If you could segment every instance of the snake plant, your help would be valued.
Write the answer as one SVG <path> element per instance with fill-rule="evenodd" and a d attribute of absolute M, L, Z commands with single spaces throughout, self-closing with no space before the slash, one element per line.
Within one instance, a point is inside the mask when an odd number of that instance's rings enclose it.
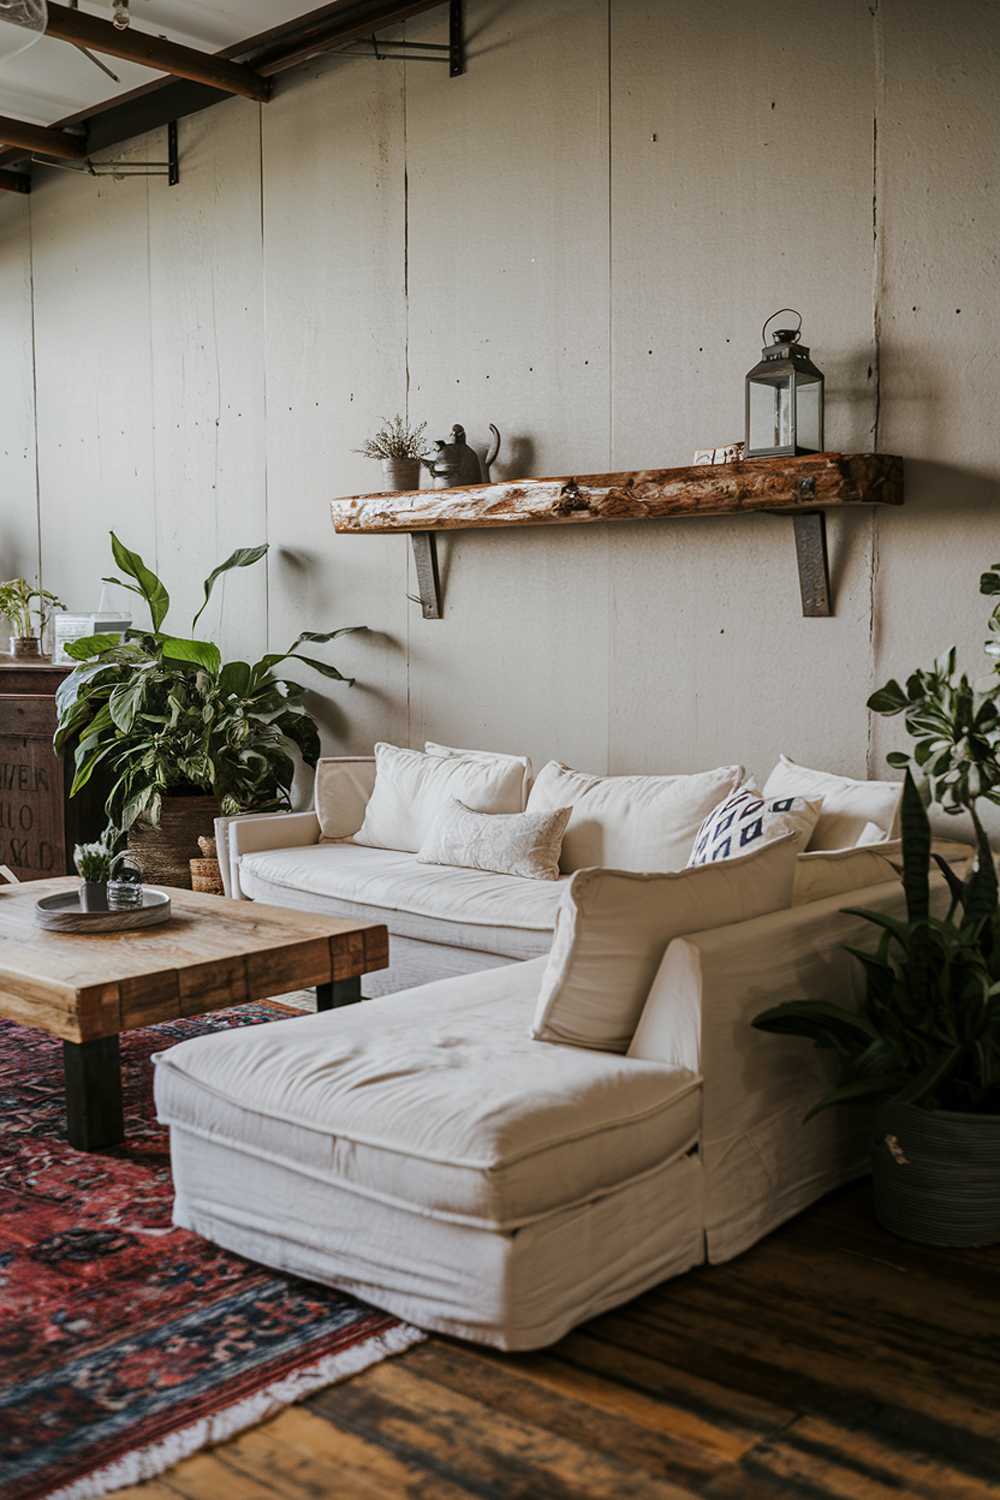
<path fill-rule="evenodd" d="M 894 751 L 889 762 L 906 770 L 901 807 L 902 867 L 905 919 L 866 909 L 850 909 L 880 930 L 875 951 L 847 948 L 866 970 L 866 995 L 859 1011 L 826 1001 L 799 1000 L 760 1013 L 752 1024 L 763 1031 L 803 1036 L 839 1057 L 840 1079 L 810 1113 L 838 1103 L 893 1097 L 924 1107 L 1000 1115 L 1000 917 L 997 875 L 988 837 L 977 808 L 980 799 L 1000 805 L 1000 664 L 988 686 L 974 685 L 958 671 L 954 649 L 928 670 L 914 672 L 904 688 L 894 680 L 871 696 L 867 705 L 880 715 L 901 715 L 915 743 L 912 755 Z M 968 813 L 975 833 L 976 854 L 964 879 L 932 848 L 926 801 L 951 814 Z M 930 865 L 935 864 L 946 881 L 950 900 L 944 917 L 932 915 Z M 1000 661 L 1000 604 L 992 612 L 987 653 Z M 980 593 L 1000 595 L 1000 563 L 981 576 Z"/>

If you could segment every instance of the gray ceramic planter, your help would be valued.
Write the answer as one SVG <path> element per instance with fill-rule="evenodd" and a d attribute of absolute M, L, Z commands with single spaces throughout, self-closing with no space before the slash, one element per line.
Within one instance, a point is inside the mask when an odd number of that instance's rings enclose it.
<path fill-rule="evenodd" d="M 86 881 L 81 879 L 79 890 L 80 908 L 86 912 L 103 911 L 108 910 L 107 895 L 107 886 L 106 882 Z"/>
<path fill-rule="evenodd" d="M 882 1225 L 902 1237 L 927 1244 L 951 1247 L 986 1246 L 1000 1241 L 1000 1116 L 929 1110 L 890 1099 L 876 1112 L 872 1159 L 876 1213 Z"/>
<path fill-rule="evenodd" d="M 386 459 L 381 462 L 386 491 L 406 492 L 420 488 L 421 464 L 419 459 Z"/>

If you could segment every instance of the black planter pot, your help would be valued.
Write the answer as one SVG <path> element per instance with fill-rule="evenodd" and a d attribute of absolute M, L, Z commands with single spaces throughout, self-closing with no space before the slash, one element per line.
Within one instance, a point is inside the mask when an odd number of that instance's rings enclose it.
<path fill-rule="evenodd" d="M 876 1215 L 883 1226 L 899 1236 L 925 1244 L 952 1247 L 986 1246 L 1000 1241 L 1000 1116 L 929 1110 L 891 1100 L 877 1110 L 872 1157 Z"/>

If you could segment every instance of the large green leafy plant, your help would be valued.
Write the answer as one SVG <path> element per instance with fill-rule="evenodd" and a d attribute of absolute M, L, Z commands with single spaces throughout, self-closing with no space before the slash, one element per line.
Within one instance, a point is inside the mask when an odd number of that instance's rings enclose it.
<path fill-rule="evenodd" d="M 864 966 L 867 990 L 859 1012 L 832 1002 L 805 1000 L 775 1006 L 756 1017 L 753 1024 L 764 1031 L 805 1036 L 840 1059 L 840 1079 L 810 1113 L 837 1103 L 892 1097 L 923 1107 L 1000 1114 L 1000 917 L 997 876 L 988 838 L 976 807 L 980 798 L 1000 804 L 1000 665 L 982 686 L 958 673 L 954 649 L 929 670 L 914 672 L 903 689 L 894 679 L 870 697 L 869 708 L 885 716 L 901 714 L 915 742 L 912 755 L 895 751 L 888 760 L 906 771 L 901 810 L 905 919 L 863 909 L 849 909 L 881 930 L 877 950 L 848 949 Z M 951 814 L 968 813 L 975 831 L 976 854 L 964 879 L 933 849 L 925 799 Z M 950 900 L 944 916 L 933 916 L 929 870 L 934 863 L 946 880 Z M 1000 659 L 1000 608 L 991 615 L 987 653 Z M 1000 595 L 1000 563 L 981 577 L 982 594 Z"/>
<path fill-rule="evenodd" d="M 74 743 L 75 773 L 70 795 L 77 794 L 101 766 L 109 774 L 108 817 L 124 832 L 138 820 L 158 825 L 165 794 L 194 790 L 216 796 L 225 815 L 246 811 L 273 811 L 289 807 L 296 749 L 308 765 L 315 765 L 321 749 L 316 724 L 304 705 L 305 688 L 273 671 L 285 660 L 301 661 L 325 677 L 351 684 L 334 666 L 298 651 L 303 643 L 325 643 L 364 627 L 347 627 L 323 633 L 303 632 L 285 652 L 269 653 L 253 664 L 242 661 L 223 662 L 219 648 L 212 642 L 173 635 L 163 630 L 170 598 L 160 579 L 112 533 L 112 553 L 125 578 L 107 578 L 139 595 L 149 607 L 150 628 L 130 630 L 125 638 L 99 634 L 72 643 L 66 648 L 80 664 L 61 685 L 57 697 L 58 723 L 54 744 L 59 751 Z M 231 570 L 251 566 L 265 557 L 267 545 L 236 549 L 204 582 L 204 600 L 192 622 L 193 632 L 219 578 Z"/>

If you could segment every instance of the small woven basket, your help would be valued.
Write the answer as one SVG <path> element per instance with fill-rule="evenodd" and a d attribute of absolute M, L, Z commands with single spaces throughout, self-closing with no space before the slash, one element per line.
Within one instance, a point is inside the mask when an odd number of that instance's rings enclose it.
<path fill-rule="evenodd" d="M 200 836 L 197 841 L 202 857 L 190 859 L 191 887 L 193 891 L 223 896 L 224 891 L 215 838 Z"/>

